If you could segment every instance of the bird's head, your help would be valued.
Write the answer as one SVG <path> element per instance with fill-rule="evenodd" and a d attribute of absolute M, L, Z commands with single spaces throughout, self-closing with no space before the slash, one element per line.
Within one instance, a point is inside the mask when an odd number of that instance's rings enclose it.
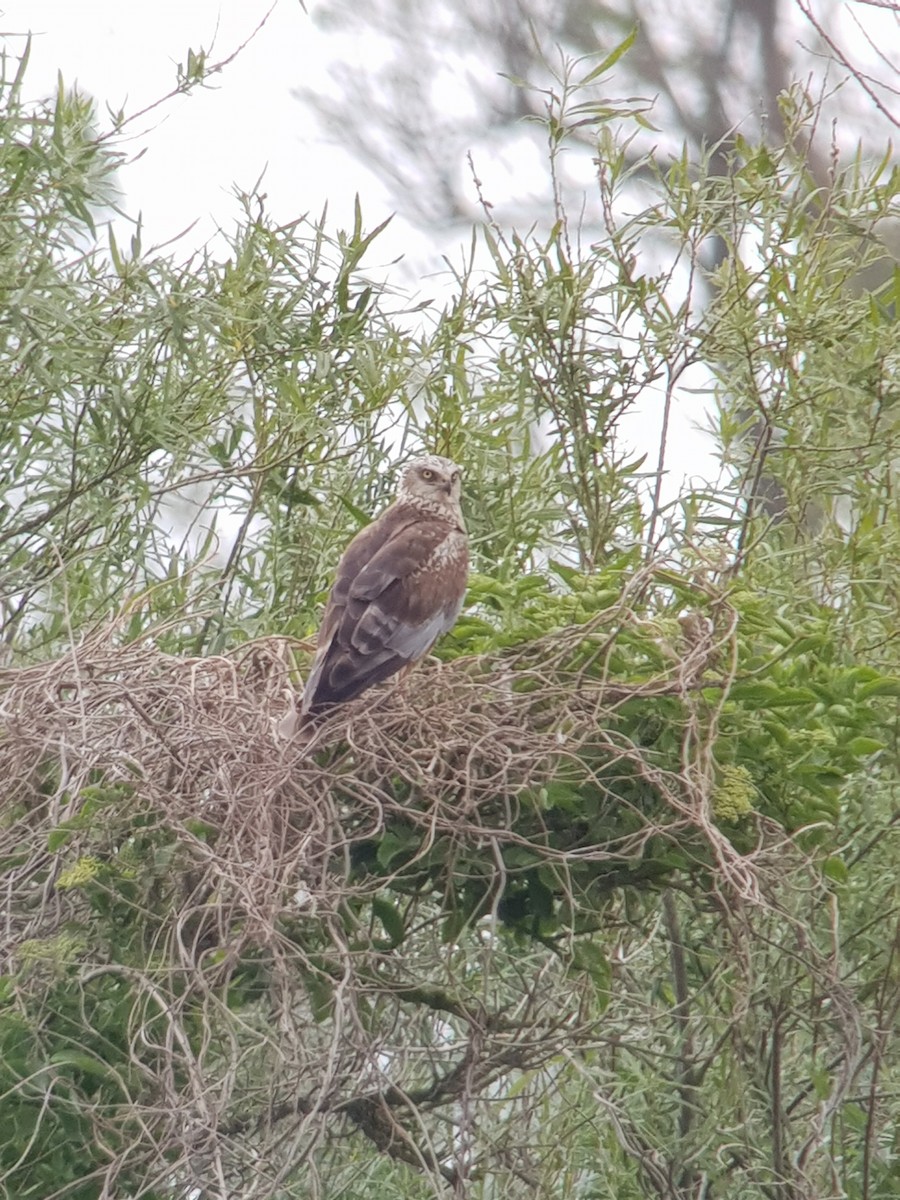
<path fill-rule="evenodd" d="M 411 461 L 402 471 L 397 497 L 429 511 L 458 512 L 461 494 L 461 471 L 457 464 L 446 458 L 435 455 L 426 455 Z"/>

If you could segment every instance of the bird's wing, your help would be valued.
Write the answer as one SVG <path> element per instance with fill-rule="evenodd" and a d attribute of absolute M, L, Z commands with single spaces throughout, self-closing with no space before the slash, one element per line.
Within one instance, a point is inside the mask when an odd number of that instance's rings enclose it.
<path fill-rule="evenodd" d="M 305 689 L 302 711 L 352 699 L 370 686 L 385 679 L 422 656 L 455 621 L 462 603 L 468 567 L 465 535 L 446 521 L 425 518 L 402 507 L 390 509 L 377 521 L 357 535 L 342 558 L 320 631 L 317 655 Z"/>

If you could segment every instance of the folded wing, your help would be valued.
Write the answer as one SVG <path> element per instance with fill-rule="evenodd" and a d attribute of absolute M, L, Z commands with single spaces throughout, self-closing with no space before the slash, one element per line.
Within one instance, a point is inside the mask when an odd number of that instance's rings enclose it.
<path fill-rule="evenodd" d="M 453 625 L 462 605 L 468 568 L 466 535 L 449 521 L 425 517 L 419 512 L 396 504 L 350 543 L 341 561 L 319 633 L 317 654 L 304 693 L 301 713 L 311 715 L 329 705 L 346 702 L 427 654 L 437 639 Z"/>

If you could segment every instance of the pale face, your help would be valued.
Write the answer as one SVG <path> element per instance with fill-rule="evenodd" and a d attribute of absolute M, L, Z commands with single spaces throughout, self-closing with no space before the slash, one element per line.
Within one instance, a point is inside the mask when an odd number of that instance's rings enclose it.
<path fill-rule="evenodd" d="M 461 496 L 461 472 L 459 467 L 449 459 L 435 455 L 428 455 L 414 460 L 407 465 L 402 474 L 400 486 L 401 493 L 435 505 L 458 504 Z"/>

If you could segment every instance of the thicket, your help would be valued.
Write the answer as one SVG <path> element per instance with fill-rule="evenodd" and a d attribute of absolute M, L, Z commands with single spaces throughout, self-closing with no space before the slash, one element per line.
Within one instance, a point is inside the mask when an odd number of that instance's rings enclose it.
<path fill-rule="evenodd" d="M 430 1196 L 888 1200 L 900 1191 L 900 1107 L 897 837 L 899 268 L 873 291 L 864 269 L 887 260 L 878 232 L 897 213 L 897 169 L 835 156 L 828 190 L 814 184 L 795 149 L 816 113 L 800 90 L 783 97 L 784 148 L 734 142 L 722 164 L 626 158 L 631 116 L 596 100 L 608 63 L 575 63 L 547 99 L 548 158 L 555 167 L 572 130 L 596 127 L 598 231 L 589 245 L 561 205 L 528 235 L 484 223 L 438 301 L 411 300 L 372 274 L 379 230 L 335 231 L 307 219 L 276 227 L 259 195 L 240 195 L 229 243 L 189 256 L 115 244 L 106 220 L 123 154 L 84 99 L 63 89 L 46 105 L 24 99 L 25 63 L 5 62 L 0 119 L 0 527 L 4 945 L 0 1000 L 0 1181 L 15 1200 Z M 402 687 L 369 694 L 337 716 L 313 754 L 276 736 L 341 548 L 391 493 L 391 464 L 423 446 L 463 463 L 475 573 L 456 629 Z M 668 426 L 649 459 L 623 442 L 622 416 L 695 403 L 721 448 L 722 476 L 664 500 Z"/>

